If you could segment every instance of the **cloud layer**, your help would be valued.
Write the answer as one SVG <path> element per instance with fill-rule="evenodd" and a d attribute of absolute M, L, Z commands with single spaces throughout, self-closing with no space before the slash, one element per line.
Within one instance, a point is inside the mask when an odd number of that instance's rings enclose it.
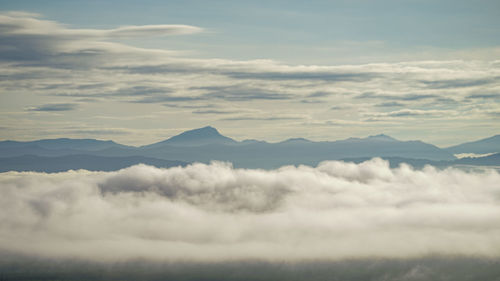
<path fill-rule="evenodd" d="M 235 169 L 226 163 L 195 164 L 182 168 L 160 169 L 143 165 L 134 166 L 117 172 L 72 171 L 58 174 L 22 173 L 11 172 L 0 174 L 1 205 L 0 222 L 0 251 L 26 255 L 57 258 L 79 258 L 94 261 L 121 261 L 140 258 L 149 260 L 194 261 L 214 261 L 256 259 L 269 261 L 332 260 L 351 258 L 408 258 L 432 255 L 456 255 L 495 258 L 500 257 L 500 176 L 496 171 L 469 172 L 453 169 L 439 170 L 429 167 L 416 171 L 405 165 L 393 170 L 384 160 L 374 159 L 363 163 L 325 162 L 316 167 L 284 167 L 271 171 Z"/>
<path fill-rule="evenodd" d="M 418 61 L 353 65 L 292 65 L 268 59 L 251 60 L 208 59 L 186 51 L 165 49 L 179 37 L 172 36 L 164 40 L 165 48 L 159 49 L 144 48 L 142 37 L 193 33 L 203 31 L 200 27 L 181 25 L 128 26 L 109 29 L 90 29 L 74 28 L 31 14 L 15 12 L 0 13 L 0 90 L 3 94 L 0 106 L 1 139 L 27 139 L 62 136 L 67 137 L 95 137 L 85 132 L 98 131 L 113 128 L 127 133 L 114 140 L 128 144 L 145 144 L 164 139 L 186 129 L 211 125 L 221 128 L 227 134 L 240 139 L 253 138 L 275 141 L 293 137 L 306 137 L 318 140 L 336 139 L 377 134 L 383 132 L 404 139 L 415 139 L 428 136 L 425 141 L 437 144 L 453 144 L 499 133 L 500 63 L 495 57 L 485 60 Z M 40 110 L 51 104 L 76 104 L 78 109 L 55 112 L 51 110 Z M 196 109 L 210 107 L 210 112 L 202 112 Z M 134 121 L 130 122 L 130 112 L 134 114 Z M 112 134 L 104 137 L 115 138 Z"/>

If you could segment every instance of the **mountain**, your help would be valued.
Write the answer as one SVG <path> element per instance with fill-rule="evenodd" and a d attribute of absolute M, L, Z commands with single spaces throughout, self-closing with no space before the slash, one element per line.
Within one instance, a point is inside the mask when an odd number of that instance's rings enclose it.
<path fill-rule="evenodd" d="M 285 165 L 306 165 L 315 166 L 321 161 L 351 158 L 369 158 L 373 157 L 415 159 L 434 161 L 451 161 L 456 159 L 453 154 L 436 146 L 419 141 L 401 141 L 383 134 L 361 138 L 352 138 L 336 141 L 323 141 L 317 142 L 301 138 L 294 138 L 275 143 L 270 143 L 263 141 L 249 140 L 238 142 L 228 137 L 221 135 L 215 128 L 208 126 L 201 128 L 187 131 L 160 142 L 140 147 L 133 147 L 121 145 L 110 141 L 61 139 L 53 140 L 43 140 L 31 142 L 14 142 L 10 141 L 0 142 L 0 157 L 9 157 L 22 156 L 28 154 L 47 157 L 48 156 L 59 157 L 67 155 L 88 155 L 104 157 L 144 157 L 165 160 L 177 160 L 187 162 L 199 162 L 208 163 L 214 160 L 227 161 L 239 168 L 262 168 L 266 169 L 275 168 Z M 71 168 L 89 168 L 87 164 L 80 167 L 72 164 Z M 58 159 L 46 159 L 54 162 Z M 99 161 L 94 156 L 93 161 Z M 96 163 L 100 168 L 102 163 Z"/>
<path fill-rule="evenodd" d="M 71 170 L 83 169 L 93 171 L 112 171 L 121 169 L 138 164 L 145 164 L 157 167 L 165 167 L 184 166 L 189 163 L 178 161 L 172 161 L 147 157 L 138 156 L 120 157 L 107 157 L 91 155 L 70 155 L 54 157 L 50 157 L 31 155 L 23 155 L 23 156 L 0 158 L 0 172 L 13 171 L 19 171 L 54 172 L 59 172 Z"/>
<path fill-rule="evenodd" d="M 239 142 L 238 144 L 243 145 L 254 144 L 263 143 L 267 143 L 267 142 L 259 140 L 251 139 L 246 139 L 244 140 Z"/>
<path fill-rule="evenodd" d="M 237 144 L 236 141 L 228 137 L 221 135 L 215 127 L 207 126 L 202 128 L 186 131 L 178 135 L 172 137 L 164 141 L 145 146 L 142 148 L 151 148 L 160 147 L 165 145 L 180 146 L 199 146 L 213 144 L 225 144 L 223 145 Z"/>
<path fill-rule="evenodd" d="M 235 142 L 234 140 L 228 141 L 194 142 L 198 145 L 183 145 L 179 138 L 188 135 L 189 144 L 193 142 L 193 132 L 205 131 L 207 127 L 189 131 L 163 142 L 141 148 L 141 155 L 169 159 L 178 159 L 183 161 L 208 163 L 212 160 L 228 161 L 233 163 L 235 167 L 248 168 L 275 168 L 285 165 L 317 165 L 320 161 L 331 160 L 337 160 L 345 158 L 370 157 L 398 157 L 418 159 L 425 159 L 438 161 L 443 160 L 454 160 L 455 158 L 452 154 L 433 145 L 418 141 L 401 141 L 385 135 L 378 135 L 365 138 L 352 138 L 344 140 L 330 142 L 326 141 L 316 142 L 301 138 L 289 139 L 283 142 L 273 143 L 254 141 Z M 227 140 L 217 132 L 217 139 Z M 203 140 L 206 134 L 201 134 Z M 171 141 L 175 138 L 176 142 Z"/>
<path fill-rule="evenodd" d="M 19 141 L 0 141 L 0 156 L 6 157 L 9 156 L 31 155 L 50 156 L 58 156 L 99 151 L 104 149 L 117 148 L 129 148 L 127 146 L 116 143 L 112 141 L 106 141 L 91 139 L 79 139 L 59 138 L 57 139 L 47 139 L 32 141 L 27 141 L 23 142 Z"/>
<path fill-rule="evenodd" d="M 56 139 L 47 139 L 32 141 L 21 142 L 17 141 L 0 141 L 0 147 L 5 148 L 13 148 L 33 146 L 37 146 L 46 149 L 75 149 L 89 151 L 94 151 L 108 148 L 113 147 L 124 146 L 114 142 L 110 140 L 105 141 L 101 140 L 91 139 L 79 139 L 61 138 Z"/>
<path fill-rule="evenodd" d="M 349 140 L 355 141 L 353 140 L 364 141 L 378 141 L 393 142 L 397 142 L 398 140 L 394 138 L 384 134 L 379 134 L 377 135 L 369 136 L 365 138 L 350 138 Z"/>
<path fill-rule="evenodd" d="M 471 153 L 480 154 L 493 153 L 500 152 L 500 135 L 496 135 L 491 137 L 483 139 L 477 141 L 469 142 L 449 147 L 444 149 L 454 154 L 465 153 Z"/>
<path fill-rule="evenodd" d="M 416 159 L 397 157 L 385 157 L 382 159 L 389 161 L 391 167 L 395 168 L 404 163 L 409 165 L 415 168 L 422 168 L 427 165 L 429 165 L 440 168 L 452 167 L 473 166 L 488 166 L 496 169 L 500 169 L 500 152 L 492 155 L 481 157 L 476 157 L 464 158 L 448 161 L 440 160 L 442 161 L 436 161 L 425 159 Z M 372 159 L 368 157 L 363 157 L 361 158 L 348 158 L 342 159 L 342 161 L 349 162 L 359 163 Z"/>
<path fill-rule="evenodd" d="M 437 147 L 431 144 L 425 143 L 421 141 L 401 141 L 385 135 L 377 135 L 364 138 L 352 138 L 345 140 L 334 142 L 335 146 L 341 149 L 341 153 L 345 155 L 345 157 L 399 157 L 417 159 L 440 160 L 454 160 L 455 158 L 452 154 Z"/>
<path fill-rule="evenodd" d="M 280 142 L 280 144 L 301 144 L 311 143 L 313 142 L 309 140 L 304 138 L 291 138 L 284 141 Z"/>

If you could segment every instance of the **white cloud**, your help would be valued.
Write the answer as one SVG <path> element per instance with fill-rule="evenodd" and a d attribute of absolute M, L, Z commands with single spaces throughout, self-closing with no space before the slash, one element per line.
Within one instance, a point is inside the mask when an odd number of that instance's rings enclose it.
<path fill-rule="evenodd" d="M 489 156 L 494 154 L 496 153 L 475 154 L 477 153 L 460 153 L 458 154 L 454 154 L 454 156 L 460 159 L 463 158 L 477 158 Z"/>
<path fill-rule="evenodd" d="M 112 37 L 126 37 L 149 36 L 157 36 L 177 34 L 188 34 L 197 33 L 202 31 L 202 29 L 198 27 L 186 25 L 147 25 L 143 26 L 129 26 L 121 27 L 116 29 L 108 30 L 103 31 L 107 36 Z"/>
<path fill-rule="evenodd" d="M 0 223 L 0 250 L 36 256 L 61 258 L 74 257 L 100 261 L 116 261 L 137 258 L 160 260 L 224 261 L 230 259 L 253 259 L 295 261 L 306 259 L 329 259 L 383 257 L 418 257 L 430 254 L 500 257 L 500 175 L 495 171 L 469 172 L 454 169 L 438 170 L 430 167 L 417 171 L 405 166 L 391 170 L 386 161 L 376 159 L 359 164 L 336 162 L 325 162 L 316 167 L 284 167 L 272 171 L 235 169 L 225 163 L 195 164 L 182 168 L 159 169 L 142 165 L 135 166 L 116 172 L 73 171 L 55 174 L 9 172 L 0 174 L 1 204 Z"/>
<path fill-rule="evenodd" d="M 0 14 L 0 26 L 2 26 L 2 34 L 17 35 L 44 35 L 56 37 L 67 37 L 74 40 L 94 37 L 99 38 L 129 37 L 156 36 L 198 33 L 204 29 L 194 26 L 177 24 L 169 25 L 160 25 L 124 26 L 113 29 L 85 29 L 69 28 L 56 22 L 43 19 L 40 19 L 41 15 L 22 12 L 4 12 Z"/>
<path fill-rule="evenodd" d="M 233 136 L 279 141 L 296 134 L 298 129 L 307 137 L 314 140 L 331 140 L 384 133 L 404 139 L 419 139 L 441 145 L 448 145 L 445 135 L 436 133 L 446 128 L 448 134 L 465 141 L 489 136 L 500 129 L 498 119 L 500 91 L 500 69 L 497 61 L 422 61 L 352 65 L 291 65 L 267 59 L 247 61 L 191 58 L 183 51 L 141 48 L 112 41 L 120 37 L 154 36 L 197 32 L 203 30 L 198 27 L 181 25 L 129 26 L 112 29 L 87 29 L 73 28 L 42 18 L 38 14 L 12 13 L 0 13 L 0 89 L 4 94 L 0 108 L 0 119 L 5 127 L 18 128 L 20 118 L 11 118 L 11 112 L 25 112 L 24 119 L 31 127 L 24 127 L 26 134 L 20 134 L 18 130 L 2 130 L 0 137 L 8 139 L 33 139 L 48 134 L 52 137 L 66 137 L 59 129 L 68 122 L 77 122 L 87 127 L 97 129 L 103 126 L 150 132 L 133 141 L 129 136 L 106 136 L 123 143 L 141 145 L 169 137 L 166 133 L 181 128 L 194 128 L 209 124 L 219 127 Z M 248 124 L 244 130 L 238 123 L 243 117 L 236 112 L 226 114 L 222 117 L 215 114 L 202 116 L 182 109 L 186 103 L 199 107 L 216 104 L 220 112 L 228 108 L 237 108 L 243 112 L 256 112 L 250 116 L 243 116 Z M 54 103 L 67 104 L 79 104 L 78 110 L 66 111 L 64 120 L 49 119 L 49 114 L 33 117 L 33 111 L 24 111 L 28 107 L 35 108 Z M 137 115 L 154 114 L 158 117 L 150 122 L 123 122 L 106 120 L 105 124 L 92 122 L 88 117 L 104 113 L 115 120 L 123 119 L 133 112 Z M 270 111 L 275 116 L 305 115 L 304 119 L 270 118 Z M 389 105 L 399 103 L 405 106 L 397 110 L 377 105 Z M 340 124 L 355 125 L 340 131 L 331 129 Z M 163 134 L 151 136 L 153 130 L 164 129 Z M 329 110 L 332 108 L 349 108 L 349 110 Z M 327 95 L 317 95 L 313 93 L 332 93 Z"/>

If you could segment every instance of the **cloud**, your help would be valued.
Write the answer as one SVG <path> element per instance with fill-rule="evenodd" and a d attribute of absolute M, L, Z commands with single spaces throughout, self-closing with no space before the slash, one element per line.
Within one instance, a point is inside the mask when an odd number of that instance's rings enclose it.
<path fill-rule="evenodd" d="M 130 130 L 117 128 L 107 128 L 105 129 L 67 129 L 66 128 L 65 133 L 69 135 L 129 135 L 131 134 Z"/>
<path fill-rule="evenodd" d="M 410 109 L 404 108 L 406 109 L 402 109 L 388 112 L 368 113 L 364 115 L 369 118 L 368 120 L 374 121 L 383 120 L 394 118 L 412 118 L 416 117 L 429 118 L 434 118 L 445 114 L 450 112 L 443 110 L 430 110 Z"/>
<path fill-rule="evenodd" d="M 486 157 L 494 154 L 496 153 L 486 153 L 482 154 L 470 153 L 458 153 L 460 154 L 455 154 L 453 155 L 459 159 L 466 158 L 475 158 Z"/>
<path fill-rule="evenodd" d="M 198 114 L 231 114 L 238 113 L 238 111 L 224 110 L 196 110 L 191 113 Z"/>
<path fill-rule="evenodd" d="M 403 94 L 398 94 L 400 93 L 389 95 L 391 94 L 383 94 L 370 92 L 366 92 L 357 96 L 356 97 L 356 98 L 361 99 L 384 99 L 388 100 L 409 101 L 417 101 L 421 100 L 434 98 L 438 98 L 439 96 L 435 94 L 424 94 L 426 93 L 418 94 L 411 93 Z"/>
<path fill-rule="evenodd" d="M 293 120 L 300 120 L 304 118 L 305 116 L 295 115 L 291 115 L 263 116 L 256 116 L 242 115 L 244 116 L 239 116 L 223 118 L 219 119 L 221 121 L 274 121 Z"/>
<path fill-rule="evenodd" d="M 113 29 L 84 29 L 68 28 L 56 22 L 43 19 L 41 19 L 41 15 L 21 12 L 2 12 L 0 15 L 0 28 L 1 34 L 20 35 L 30 35 L 49 36 L 72 39 L 76 39 L 83 38 L 87 39 L 92 38 L 123 38 L 149 36 L 159 36 L 181 34 L 188 34 L 201 32 L 203 29 L 199 27 L 187 25 L 162 25 L 124 26 Z"/>
<path fill-rule="evenodd" d="M 158 96 L 148 96 L 135 100 L 131 100 L 128 102 L 137 103 L 153 103 L 174 102 L 180 102 L 195 101 L 199 101 L 204 99 L 199 97 L 194 96 L 190 96 L 170 95 L 160 95 Z"/>
<path fill-rule="evenodd" d="M 455 169 L 437 170 L 431 167 L 416 171 L 405 165 L 392 170 L 386 161 L 374 159 L 363 163 L 325 162 L 316 167 L 290 166 L 270 171 L 233 168 L 225 163 L 200 164 L 164 169 L 141 165 L 114 172 L 72 171 L 54 174 L 9 172 L 0 174 L 1 203 L 0 224 L 0 252 L 51 258 L 76 258 L 94 261 L 120 261 L 139 258 L 148 260 L 193 261 L 263 260 L 268 261 L 336 260 L 358 258 L 414 258 L 431 254 L 499 258 L 500 254 L 500 175 L 492 170 L 467 172 Z"/>
<path fill-rule="evenodd" d="M 230 86 L 216 86 L 194 87 L 191 89 L 205 91 L 205 93 L 201 96 L 206 99 L 211 99 L 215 98 L 220 99 L 231 101 L 241 101 L 264 100 L 284 100 L 292 98 L 290 94 L 280 93 L 270 90 L 266 90 L 244 86 L 245 85 L 232 85 Z"/>
<path fill-rule="evenodd" d="M 470 87 L 481 86 L 496 82 L 500 77 L 494 77 L 490 78 L 467 79 L 440 80 L 428 81 L 420 81 L 429 88 L 435 89 L 458 88 Z"/>
<path fill-rule="evenodd" d="M 170 104 L 166 103 L 168 104 L 163 104 L 163 106 L 172 108 L 191 109 L 201 109 L 216 108 L 216 106 L 212 104 L 208 104 L 192 105 L 174 104 Z"/>
<path fill-rule="evenodd" d="M 141 86 L 131 86 L 133 87 L 122 88 L 115 91 L 111 93 L 112 95 L 123 96 L 130 96 L 134 97 L 141 96 L 148 96 L 161 95 L 172 92 L 172 89 L 164 87 Z"/>
<path fill-rule="evenodd" d="M 315 92 L 308 95 L 307 96 L 307 97 L 312 98 L 318 98 L 327 97 L 335 94 L 330 92 L 326 92 L 318 91 L 320 92 Z"/>
<path fill-rule="evenodd" d="M 429 116 L 438 113 L 437 111 L 424 110 L 406 109 L 403 109 L 399 110 L 386 113 L 381 114 L 383 115 L 393 117 L 402 117 L 419 116 L 424 115 Z"/>
<path fill-rule="evenodd" d="M 127 26 L 114 29 L 101 31 L 105 36 L 113 38 L 114 37 L 120 37 L 118 38 L 127 37 L 152 36 L 158 36 L 180 34 L 188 34 L 197 33 L 202 31 L 202 29 L 198 27 L 186 25 L 146 25 L 144 26 Z"/>
<path fill-rule="evenodd" d="M 366 82 L 381 77 L 380 73 L 371 70 L 366 70 L 353 67 L 343 68 L 339 67 L 301 66 L 292 67 L 287 65 L 281 65 L 276 62 L 268 60 L 240 61 L 220 60 L 187 60 L 160 64 L 142 65 L 138 66 L 112 67 L 110 69 L 126 71 L 132 73 L 148 74 L 159 73 L 163 74 L 168 73 L 186 73 L 199 72 L 207 74 L 215 74 L 238 80 L 288 81 L 307 81 L 336 83 L 349 82 Z"/>
<path fill-rule="evenodd" d="M 465 98 L 470 99 L 500 99 L 500 94 L 498 93 L 489 93 L 477 94 L 477 93 L 475 94 L 469 95 Z"/>
<path fill-rule="evenodd" d="M 401 107 L 405 106 L 405 104 L 398 102 L 394 102 L 395 101 L 391 102 L 385 102 L 377 104 L 374 105 L 377 107 Z"/>
<path fill-rule="evenodd" d="M 330 110 L 343 110 L 348 109 L 351 107 L 347 105 L 339 106 L 341 105 L 336 105 L 331 107 L 330 106 Z"/>
<path fill-rule="evenodd" d="M 323 101 L 315 99 L 311 100 L 300 100 L 300 103 L 309 104 L 320 104 L 324 103 Z"/>
<path fill-rule="evenodd" d="M 340 73 L 326 70 L 328 71 L 303 71 L 273 72 L 269 71 L 264 73 L 244 72 L 227 72 L 224 74 L 232 78 L 241 79 L 248 79 L 271 80 L 310 80 L 314 81 L 319 80 L 319 81 L 338 82 L 352 81 L 357 82 L 365 82 L 377 77 L 376 73 L 347 73 L 349 72 Z"/>
<path fill-rule="evenodd" d="M 23 65 L 37 65 L 64 68 L 83 68 L 98 65 L 105 61 L 123 61 L 123 54 L 132 53 L 145 59 L 145 53 L 154 54 L 154 53 L 166 55 L 170 52 L 163 50 L 148 50 L 132 47 L 123 44 L 108 42 L 113 39 L 150 36 L 159 36 L 179 34 L 188 34 L 202 32 L 202 28 L 186 25 L 161 25 L 127 26 L 111 29 L 85 29 L 69 28 L 56 22 L 43 19 L 38 15 L 26 13 L 5 13 L 0 13 L 0 61 L 23 63 Z M 120 53 L 122 56 L 115 56 Z"/>
<path fill-rule="evenodd" d="M 26 110 L 33 111 L 42 111 L 47 112 L 66 111 L 70 111 L 75 110 L 78 106 L 78 104 L 72 103 L 52 103 L 50 104 L 46 104 L 39 106 L 34 107 L 30 107 Z"/>
<path fill-rule="evenodd" d="M 199 31 L 198 27 L 171 25 L 117 27 L 112 29 L 91 29 L 73 28 L 58 22 L 48 20 L 37 14 L 7 12 L 0 14 L 0 89 L 6 101 L 33 100 L 34 94 L 39 104 L 48 104 L 56 97 L 64 97 L 64 102 L 71 103 L 87 102 L 86 108 L 81 108 L 82 115 L 102 112 L 103 108 L 115 108 L 103 113 L 118 120 L 132 111 L 142 114 L 154 112 L 158 117 L 147 126 L 159 128 L 176 126 L 185 127 L 203 126 L 207 121 L 216 124 L 221 116 L 205 114 L 202 118 L 191 110 L 186 107 L 217 103 L 217 108 L 239 109 L 243 113 L 231 120 L 235 123 L 245 118 L 249 126 L 232 130 L 238 136 L 273 140 L 286 138 L 300 129 L 311 139 L 337 139 L 383 131 L 413 139 L 426 135 L 426 141 L 441 144 L 448 142 L 442 135 L 428 133 L 435 128 L 446 128 L 450 134 L 461 135 L 466 131 L 481 131 L 482 136 L 499 129 L 498 124 L 491 121 L 498 117 L 499 107 L 494 101 L 499 88 L 500 67 L 497 61 L 421 61 L 348 65 L 294 65 L 266 59 L 244 60 L 191 58 L 188 52 L 172 50 L 137 48 L 114 39 L 126 37 L 154 36 Z M 30 126 L 21 136 L 16 130 L 2 131 L 4 138 L 34 138 L 47 132 L 60 132 L 60 123 L 75 121 L 53 122 L 25 111 L 30 104 L 14 103 L 16 107 L 0 112 L 1 123 L 11 128 L 19 127 L 19 118 L 12 118 L 10 112 L 24 112 L 23 121 Z M 268 113 L 277 106 L 281 107 L 276 116 L 291 116 L 304 111 L 312 121 L 286 126 L 281 122 L 258 122 L 270 118 Z M 431 124 L 425 114 L 417 115 L 413 112 L 392 112 L 404 116 L 381 116 L 380 111 L 404 104 L 404 108 L 438 110 L 444 113 L 434 112 Z M 350 124 L 357 126 L 344 131 L 321 131 L 319 125 L 309 126 L 305 124 L 330 124 L 329 120 L 336 120 L 334 124 Z M 128 127 L 132 130 L 143 130 L 143 122 L 117 123 L 109 120 L 104 125 L 111 127 Z M 139 144 L 155 141 L 165 136 L 160 134 L 154 137 L 146 136 Z M 177 120 L 182 120 L 180 125 L 166 124 L 164 120 L 173 120 L 174 115 Z M 131 144 L 130 135 L 115 140 Z M 89 127 L 96 126 L 86 119 L 78 121 Z M 164 104 L 177 104 L 165 111 Z M 347 110 L 327 110 L 333 107 Z"/>
<path fill-rule="evenodd" d="M 196 101 L 205 99 L 202 97 L 198 96 L 180 95 L 170 88 L 162 86 L 134 86 L 132 87 L 127 87 L 101 94 L 97 94 L 97 96 L 107 96 L 110 98 L 118 98 L 123 97 L 128 98 L 127 102 L 134 103 L 152 103 L 175 102 Z"/>

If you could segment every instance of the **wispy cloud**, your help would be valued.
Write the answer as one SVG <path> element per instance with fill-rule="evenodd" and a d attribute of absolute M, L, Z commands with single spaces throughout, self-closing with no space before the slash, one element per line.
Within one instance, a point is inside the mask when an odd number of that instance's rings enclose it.
<path fill-rule="evenodd" d="M 27 110 L 30 111 L 44 111 L 48 112 L 61 111 L 69 111 L 77 109 L 78 105 L 79 104 L 71 103 L 53 103 L 51 104 L 46 104 L 38 106 L 32 107 L 28 107 Z"/>
<path fill-rule="evenodd" d="M 84 29 L 68 28 L 56 22 L 42 19 L 38 15 L 23 13 L 7 13 L 0 13 L 0 38 L 3 50 L 0 54 L 0 61 L 17 62 L 26 65 L 42 65 L 54 67 L 73 68 L 83 68 L 96 63 L 105 57 L 109 60 L 112 54 L 132 53 L 139 55 L 146 50 L 115 43 L 111 43 L 108 39 L 138 37 L 196 33 L 203 30 L 199 27 L 184 25 L 163 25 L 127 26 L 114 29 Z M 150 50 L 145 52 L 167 54 L 167 51 Z M 119 56 L 114 58 L 120 60 Z"/>
<path fill-rule="evenodd" d="M 159 118 L 148 125 L 162 128 L 175 126 L 159 120 L 186 120 L 182 127 L 202 126 L 208 121 L 223 126 L 246 119 L 255 128 L 264 125 L 261 134 L 239 131 L 236 135 L 269 139 L 281 139 L 301 129 L 314 139 L 315 135 L 324 139 L 324 134 L 302 122 L 295 127 L 280 126 L 278 122 L 263 122 L 279 116 L 294 116 L 300 111 L 312 118 L 311 123 L 327 125 L 329 119 L 346 124 L 357 124 L 358 134 L 370 134 L 381 130 L 396 134 L 411 125 L 415 132 L 413 138 L 417 138 L 432 125 L 446 127 L 457 133 L 464 131 L 464 127 L 477 131 L 477 121 L 484 125 L 482 135 L 500 129 L 494 121 L 499 107 L 496 99 L 500 84 L 500 64 L 486 61 L 417 61 L 411 62 L 324 66 L 314 65 L 291 65 L 271 60 L 239 60 L 190 58 L 178 51 L 139 48 L 113 41 L 124 36 L 158 36 L 202 31 L 198 27 L 171 25 L 118 27 L 109 29 L 84 29 L 74 28 L 27 13 L 1 13 L 0 18 L 0 71 L 0 88 L 6 100 L 30 100 L 34 94 L 41 105 L 52 103 L 54 97 L 63 97 L 66 104 L 88 103 L 77 112 L 87 115 L 102 111 L 102 107 L 114 108 L 108 115 L 126 115 L 138 109 L 138 114 L 156 113 Z M 236 108 L 252 115 L 228 116 L 224 120 L 199 106 L 218 104 L 213 110 L 230 110 Z M 444 116 L 441 120 L 433 117 L 433 124 L 415 121 L 427 119 L 427 115 L 406 111 L 387 113 L 389 109 L 446 110 L 446 116 L 428 111 L 431 116 Z M 53 131 L 56 124 L 42 118 L 29 120 L 43 131 Z M 130 129 L 142 129 L 144 124 L 109 122 L 110 127 L 137 126 Z M 21 104 L 14 111 L 24 112 L 26 119 L 33 118 L 25 109 L 33 104 Z M 330 137 L 336 139 L 349 136 L 350 132 L 329 132 Z M 13 118 L 4 118 L 10 127 L 14 127 Z M 461 123 L 450 121 L 450 116 L 463 119 Z M 72 110 L 67 110 L 69 121 Z M 279 112 L 271 112 L 279 106 Z M 380 128 L 382 120 L 385 126 Z"/>
<path fill-rule="evenodd" d="M 221 121 L 274 121 L 293 120 L 299 120 L 303 119 L 303 117 L 295 116 L 234 116 L 236 117 L 231 117 L 219 119 Z"/>
<path fill-rule="evenodd" d="M 363 82 L 368 81 L 376 77 L 378 75 L 375 73 L 364 73 L 360 72 L 356 73 L 341 72 L 327 71 L 306 71 L 308 72 L 298 71 L 276 72 L 269 71 L 264 73 L 242 72 L 227 72 L 223 74 L 233 78 L 240 79 L 251 79 L 274 80 L 298 80 L 327 81 L 332 83 L 337 82 L 351 81 L 358 82 Z"/>
<path fill-rule="evenodd" d="M 430 94 L 422 93 L 418 94 L 412 93 L 404 93 L 386 94 L 370 92 L 366 92 L 364 93 L 359 95 L 355 98 L 362 99 L 384 99 L 389 100 L 410 101 L 417 101 L 427 99 L 437 98 L 439 96 L 435 94 Z"/>
<path fill-rule="evenodd" d="M 368 118 L 364 120 L 371 121 L 379 121 L 395 119 L 402 118 L 435 118 L 446 115 L 451 113 L 444 110 L 432 110 L 410 109 L 406 108 L 404 109 L 386 112 L 370 113 L 363 114 Z"/>
<path fill-rule="evenodd" d="M 462 88 L 469 87 L 482 86 L 488 84 L 493 83 L 499 79 L 500 77 L 491 77 L 493 78 L 467 79 L 460 79 L 446 80 L 424 81 L 420 81 L 424 84 L 429 88 L 437 89 L 456 88 Z"/>
<path fill-rule="evenodd" d="M 291 98 L 290 94 L 276 92 L 271 90 L 261 89 L 253 87 L 249 87 L 244 85 L 232 85 L 228 86 L 215 86 L 195 87 L 191 89 L 196 90 L 200 90 L 206 93 L 201 96 L 207 99 L 211 99 L 215 98 L 220 99 L 231 101 L 240 101 L 263 100 L 283 100 Z"/>
<path fill-rule="evenodd" d="M 121 38 L 126 37 L 159 36 L 168 35 L 189 34 L 201 32 L 203 30 L 200 28 L 195 26 L 183 25 L 147 25 L 143 26 L 126 26 L 114 29 L 108 30 L 99 30 L 93 31 L 97 34 L 102 34 L 102 36 L 111 37 L 111 38 L 116 37 Z"/>
<path fill-rule="evenodd" d="M 396 102 L 394 101 L 392 102 L 386 102 L 375 104 L 376 107 L 401 107 L 406 106 L 402 103 L 400 102 Z"/>
<path fill-rule="evenodd" d="M 221 114 L 231 114 L 238 113 L 237 111 L 225 110 L 196 110 L 192 112 L 195 114 L 216 114 L 214 115 Z"/>

